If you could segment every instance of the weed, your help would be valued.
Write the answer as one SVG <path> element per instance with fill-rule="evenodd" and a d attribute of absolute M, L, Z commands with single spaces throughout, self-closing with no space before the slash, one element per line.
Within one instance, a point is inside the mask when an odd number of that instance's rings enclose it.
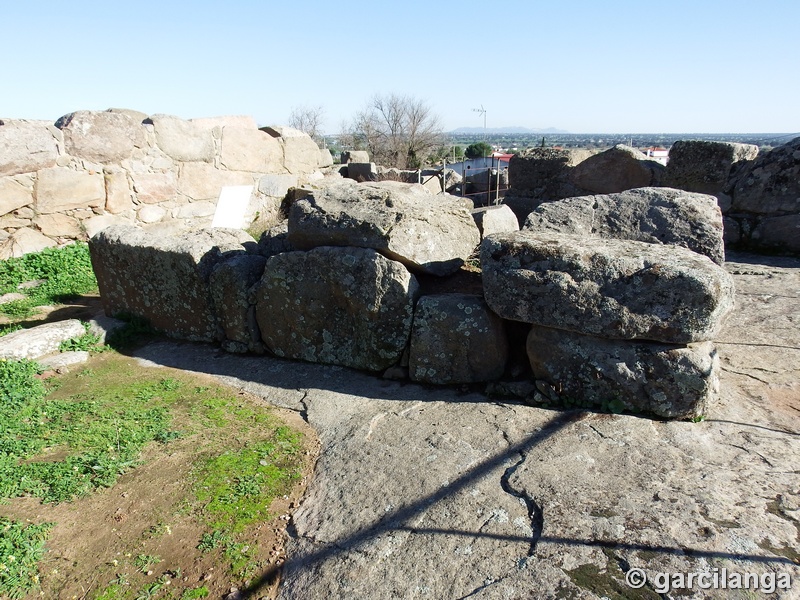
<path fill-rule="evenodd" d="M 230 538 L 221 531 L 216 530 L 211 533 L 204 533 L 200 541 L 196 547 L 203 552 L 208 552 L 228 542 Z"/>
<path fill-rule="evenodd" d="M 21 330 L 23 327 L 19 324 L 10 324 L 6 325 L 0 325 L 0 337 L 4 336 L 15 331 Z"/>
<path fill-rule="evenodd" d="M 255 521 L 268 518 L 268 507 L 274 498 L 286 492 L 290 486 L 300 475 L 290 456 L 299 450 L 301 440 L 300 435 L 287 427 L 277 427 L 271 439 L 250 444 L 238 451 L 228 451 L 219 456 L 208 459 L 197 474 L 196 493 L 199 500 L 207 503 L 206 509 L 213 528 L 234 534 L 238 533 Z"/>
<path fill-rule="evenodd" d="M 59 349 L 61 352 L 72 351 L 79 351 L 102 352 L 104 348 L 99 336 L 88 331 L 89 327 L 88 323 L 83 323 L 86 333 L 79 337 L 64 341 L 60 344 Z"/>
<path fill-rule="evenodd" d="M 183 594 L 181 595 L 180 600 L 197 600 L 208 597 L 210 594 L 210 590 L 205 586 L 201 586 L 201 587 L 189 589 L 184 590 Z"/>
<path fill-rule="evenodd" d="M 135 557 L 133 561 L 133 565 L 139 570 L 145 574 L 150 568 L 152 566 L 160 562 L 161 562 L 161 557 L 154 555 L 140 554 Z"/>
<path fill-rule="evenodd" d="M 0 595 L 4 594 L 13 599 L 22 598 L 30 591 L 38 587 L 39 579 L 37 564 L 44 552 L 44 544 L 53 525 L 49 523 L 30 525 L 0 517 Z"/>

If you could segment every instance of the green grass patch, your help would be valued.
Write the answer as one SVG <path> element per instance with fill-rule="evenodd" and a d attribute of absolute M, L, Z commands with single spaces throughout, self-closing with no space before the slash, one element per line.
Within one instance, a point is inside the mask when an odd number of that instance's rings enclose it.
<path fill-rule="evenodd" d="M 45 398 L 43 384 L 36 379 L 37 365 L 29 362 L 1 361 L 0 366 L 0 393 L 4 401 L 0 405 L 0 500 L 21 496 L 35 496 L 46 502 L 62 502 L 114 484 L 119 476 L 137 464 L 139 455 L 146 444 L 168 434 L 170 423 L 168 407 L 180 395 L 177 388 L 163 381 L 129 382 L 124 391 L 110 387 L 92 394 L 80 393 L 61 398 L 55 393 Z"/>
<path fill-rule="evenodd" d="M 0 596 L 4 595 L 12 599 L 22 598 L 29 592 L 39 587 L 39 577 L 37 565 L 44 552 L 44 545 L 53 523 L 33 524 L 26 524 L 21 522 L 0 517 Z"/>
<path fill-rule="evenodd" d="M 267 563 L 267 551 L 257 543 L 259 527 L 275 517 L 269 510 L 274 498 L 291 493 L 301 476 L 306 459 L 303 435 L 279 421 L 269 408 L 192 375 L 140 367 L 132 360 L 111 351 L 95 356 L 88 368 L 43 382 L 37 376 L 41 368 L 35 362 L 0 360 L 0 502 L 13 502 L 18 496 L 36 497 L 49 504 L 74 502 L 100 488 L 114 486 L 120 475 L 147 461 L 177 454 L 184 457 L 186 485 L 173 504 L 160 507 L 139 538 L 121 542 L 124 546 L 108 554 L 113 558 L 88 570 L 104 583 L 86 598 L 206 597 L 210 591 L 204 587 L 182 590 L 172 573 L 168 550 L 173 527 L 189 520 L 195 531 L 206 531 L 195 543 L 198 554 L 223 567 L 233 583 L 252 579 Z M 36 565 L 51 524 L 25 527 L 30 542 L 19 543 L 30 551 L 26 556 L 16 548 L 1 550 L 15 559 L 25 556 L 26 572 L 0 579 L 0 597 L 20 598 L 38 585 Z M 2 543 L 20 537 L 21 524 L 3 520 L 3 526 L 15 536 L 0 532 Z M 42 591 L 45 596 L 52 592 L 43 573 Z M 117 505 L 113 495 L 109 515 Z M 159 556 L 168 557 L 162 566 Z M 176 444 L 162 451 L 164 444 Z"/>
<path fill-rule="evenodd" d="M 292 456 L 298 452 L 301 446 L 300 434 L 286 427 L 277 427 L 270 439 L 252 443 L 239 450 L 226 452 L 221 455 L 207 459 L 196 475 L 196 493 L 199 500 L 204 503 L 210 526 L 216 531 L 231 534 L 239 533 L 252 523 L 269 517 L 268 507 L 274 498 L 285 493 L 299 476 L 298 472 L 286 467 L 293 463 Z"/>
<path fill-rule="evenodd" d="M 0 261 L 0 294 L 19 292 L 26 294 L 28 298 L 0 305 L 0 312 L 17 320 L 32 315 L 36 306 L 64 303 L 80 295 L 97 290 L 97 282 L 92 269 L 89 253 L 88 245 L 84 243 L 76 243 L 58 248 L 47 248 L 40 252 Z M 39 285 L 25 289 L 17 289 L 20 284 L 33 281 L 42 281 Z"/>

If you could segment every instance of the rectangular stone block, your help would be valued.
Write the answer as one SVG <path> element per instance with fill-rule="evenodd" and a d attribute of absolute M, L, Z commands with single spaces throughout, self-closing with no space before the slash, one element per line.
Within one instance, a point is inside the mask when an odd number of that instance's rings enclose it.
<path fill-rule="evenodd" d="M 98 282 L 105 314 L 113 317 L 125 312 L 146 319 L 155 328 L 173 337 L 198 341 L 214 341 L 221 338 L 217 315 L 214 310 L 209 284 L 210 273 L 215 265 L 225 259 L 246 252 L 243 243 L 251 242 L 255 248 L 255 241 L 245 232 L 221 229 L 203 230 L 176 236 L 166 237 L 130 226 L 115 225 L 104 229 L 89 241 L 92 263 Z"/>
<path fill-rule="evenodd" d="M 100 173 L 77 171 L 65 168 L 54 167 L 38 171 L 35 191 L 36 199 L 36 210 L 41 214 L 62 212 L 67 210 L 90 207 L 104 207 L 106 198 L 104 175 Z"/>
<path fill-rule="evenodd" d="M 491 308 L 503 318 L 613 339 L 642 339 L 682 344 L 713 339 L 734 304 L 734 288 L 731 276 L 708 258 L 685 248 L 626 240 L 599 239 L 544 232 L 519 232 L 486 236 L 481 247 L 482 276 L 486 300 Z"/>
<path fill-rule="evenodd" d="M 627 410 L 669 418 L 690 418 L 705 414 L 710 406 L 717 400 L 719 392 L 719 361 L 716 349 L 712 341 L 684 346 L 632 341 L 608 340 L 552 329 L 534 326 L 528 335 L 527 350 L 534 377 L 547 385 L 545 392 L 550 399 L 580 406 L 594 405 L 615 411 Z"/>

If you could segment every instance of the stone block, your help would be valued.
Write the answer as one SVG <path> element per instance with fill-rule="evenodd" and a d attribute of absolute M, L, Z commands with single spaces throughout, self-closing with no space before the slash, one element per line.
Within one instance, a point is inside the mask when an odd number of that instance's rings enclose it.
<path fill-rule="evenodd" d="M 78 239 L 84 234 L 77 219 L 60 213 L 38 215 L 33 221 L 34 225 L 45 235 L 51 237 L 65 237 L 74 239 Z"/>
<path fill-rule="evenodd" d="M 23 227 L 15 231 L 4 240 L 0 245 L 0 260 L 5 260 L 11 258 L 19 257 L 29 253 L 38 252 L 46 248 L 57 246 L 57 243 L 53 240 L 39 232 L 29 228 Z"/>
<path fill-rule="evenodd" d="M 800 136 L 784 145 L 776 148 L 758 157 L 754 162 L 736 181 L 731 212 L 745 212 L 763 215 L 775 216 L 800 213 Z"/>
<path fill-rule="evenodd" d="M 207 342 L 221 339 L 208 281 L 213 267 L 222 260 L 247 251 L 244 244 L 256 245 L 250 236 L 241 231 L 218 229 L 197 231 L 178 236 L 165 236 L 144 231 L 135 227 L 117 225 L 105 229 L 90 239 L 89 245 L 92 263 L 98 282 L 105 315 L 112 316 L 127 313 L 148 320 L 153 327 L 173 337 Z"/>
<path fill-rule="evenodd" d="M 19 175 L 15 176 L 0 177 L 0 216 L 4 215 L 23 207 L 30 205 L 34 202 L 33 189 L 33 178 L 29 175 Z"/>
<path fill-rule="evenodd" d="M 20 330 L 10 333 L 3 337 L 0 346 L 0 359 L 15 360 L 34 360 L 46 355 L 58 352 L 61 343 L 81 336 L 85 334 L 85 329 L 79 320 L 69 319 Z"/>
<path fill-rule="evenodd" d="M 610 149 L 587 158 L 578 164 L 570 173 L 570 180 L 578 187 L 592 193 L 599 194 L 610 194 L 632 189 L 660 185 L 663 178 L 666 167 L 654 160 L 650 159 L 638 149 L 619 144 Z"/>
<path fill-rule="evenodd" d="M 357 184 L 353 182 L 344 182 L 321 189 L 307 191 L 305 196 L 293 203 L 289 210 L 289 241 L 297 249 L 307 249 L 319 246 L 355 246 L 375 249 L 391 259 L 400 261 L 413 271 L 437 275 L 447 275 L 457 271 L 479 244 L 479 232 L 469 212 L 462 204 L 460 199 L 450 195 L 431 195 L 419 186 L 392 182 Z"/>
<path fill-rule="evenodd" d="M 150 119 L 154 129 L 156 143 L 159 148 L 171 158 L 177 161 L 194 162 L 192 161 L 211 162 L 214 157 L 214 142 L 212 132 L 208 129 L 196 125 L 191 122 L 169 115 L 154 115 Z"/>
<path fill-rule="evenodd" d="M 306 174 L 314 172 L 319 166 L 320 155 L 318 146 L 309 135 L 299 130 L 289 127 L 277 126 L 263 127 L 261 131 L 265 132 L 279 141 L 283 148 L 283 167 L 291 174 Z"/>
<path fill-rule="evenodd" d="M 297 175 L 287 174 L 265 174 L 258 181 L 258 191 L 267 196 L 278 198 L 283 198 L 287 193 L 290 188 L 299 186 L 299 179 Z"/>
<path fill-rule="evenodd" d="M 633 240 L 657 244 L 666 244 L 684 247 L 707 256 L 719 265 L 724 262 L 723 228 L 722 215 L 714 197 L 710 195 L 688 192 L 667 188 L 639 188 L 615 194 L 585 196 L 544 203 L 530 213 L 524 224 L 524 230 L 556 232 L 591 238 L 608 238 Z"/>
<path fill-rule="evenodd" d="M 777 252 L 800 253 L 800 214 L 766 217 L 760 221 L 751 234 L 751 245 L 761 249 Z"/>
<path fill-rule="evenodd" d="M 452 293 L 424 296 L 417 302 L 412 329 L 409 356 L 409 376 L 414 381 L 438 384 L 455 384 L 491 381 L 500 377 L 504 372 L 509 349 L 502 319 L 490 311 L 482 297 L 477 295 Z"/>
<path fill-rule="evenodd" d="M 139 203 L 148 204 L 154 204 L 176 199 L 178 190 L 177 178 L 174 171 L 167 171 L 158 173 L 134 172 L 131 176 L 136 197 Z"/>
<path fill-rule="evenodd" d="M 127 175 L 124 171 L 120 170 L 104 174 L 106 194 L 105 210 L 113 214 L 119 214 L 133 209 L 132 192 Z"/>
<path fill-rule="evenodd" d="M 36 198 L 35 207 L 40 214 L 56 213 L 78 208 L 93 207 L 103 207 L 106 201 L 105 182 L 102 173 L 97 173 L 77 171 L 65 168 L 54 167 L 38 171 L 35 192 Z"/>
<path fill-rule="evenodd" d="M 734 288 L 731 276 L 708 258 L 685 248 L 625 240 L 601 239 L 545 232 L 519 232 L 485 237 L 481 249 L 482 276 L 486 300 L 493 311 L 503 318 L 612 339 L 639 339 L 681 344 L 714 339 L 734 303 Z"/>
<path fill-rule="evenodd" d="M 371 249 L 322 247 L 305 252 L 287 252 L 268 258 L 257 293 L 256 316 L 264 343 L 275 355 L 320 363 L 340 365 L 372 371 L 382 371 L 398 362 L 408 342 L 418 287 L 416 279 L 399 263 L 388 259 Z"/>
<path fill-rule="evenodd" d="M 260 333 L 255 318 L 255 307 L 249 300 L 251 287 L 257 283 L 263 275 L 266 258 L 254 255 L 235 256 L 216 265 L 211 274 L 209 282 L 215 310 L 227 340 L 238 343 L 254 352 L 262 349 Z"/>
<path fill-rule="evenodd" d="M 55 166 L 58 155 L 58 140 L 61 136 L 60 132 L 48 122 L 40 121 L 16 120 L 0 120 L 0 147 L 3 151 L 0 155 L 0 176 L 13 175 L 38 171 Z"/>
<path fill-rule="evenodd" d="M 116 163 L 130 157 L 136 147 L 142 147 L 145 143 L 145 131 L 140 121 L 123 112 L 78 111 L 66 115 L 57 120 L 55 124 L 63 133 L 66 152 L 73 156 L 100 163 Z"/>
<path fill-rule="evenodd" d="M 244 171 L 264 173 L 281 173 L 285 171 L 283 163 L 283 149 L 279 141 L 270 135 L 257 129 L 247 129 L 226 126 L 222 130 L 220 157 L 220 163 L 227 169 L 235 171 Z"/>
<path fill-rule="evenodd" d="M 508 206 L 502 205 L 477 208 L 471 211 L 472 216 L 482 236 L 490 235 L 496 233 L 501 233 L 517 231 L 520 229 L 518 220 L 513 211 Z"/>
<path fill-rule="evenodd" d="M 735 164 L 744 161 L 751 161 L 755 159 L 759 151 L 757 146 L 748 144 L 695 140 L 679 140 L 674 143 L 670 149 L 664 185 L 688 191 L 710 194 L 716 196 L 723 193 Z"/>
<path fill-rule="evenodd" d="M 534 377 L 549 384 L 548 392 L 567 404 L 592 405 L 614 410 L 626 410 L 666 418 L 691 418 L 706 414 L 718 398 L 720 365 L 716 349 L 711 341 L 686 346 L 627 341 L 609 340 L 558 330 L 534 326 L 528 335 L 527 350 Z"/>
<path fill-rule="evenodd" d="M 252 173 L 220 170 L 209 164 L 197 162 L 189 162 L 181 165 L 179 172 L 177 185 L 178 193 L 195 201 L 200 200 L 216 201 L 223 187 L 232 186 L 253 185 L 256 176 Z"/>

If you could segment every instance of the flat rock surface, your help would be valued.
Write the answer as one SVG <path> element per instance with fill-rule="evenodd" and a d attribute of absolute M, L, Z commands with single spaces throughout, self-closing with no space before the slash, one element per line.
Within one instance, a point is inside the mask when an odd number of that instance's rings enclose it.
<path fill-rule="evenodd" d="M 722 365 L 721 398 L 701 422 L 661 422 L 630 416 L 577 411 L 563 412 L 497 401 L 461 388 L 439 388 L 379 379 L 344 368 L 229 355 L 208 345 L 156 343 L 137 351 L 148 362 L 210 373 L 263 397 L 266 401 L 300 411 L 319 434 L 323 450 L 307 495 L 293 519 L 281 598 L 677 598 L 796 598 L 800 589 L 800 509 L 797 459 L 800 450 L 800 260 L 742 257 L 730 257 L 726 266 L 737 282 L 737 307 L 716 340 Z M 724 573 L 757 573 L 766 578 L 790 574 L 795 588 L 766 595 L 754 591 L 701 589 L 660 591 L 658 573 L 712 572 L 720 576 Z M 626 586 L 623 574 L 630 568 L 642 568 L 651 581 L 638 592 Z"/>

